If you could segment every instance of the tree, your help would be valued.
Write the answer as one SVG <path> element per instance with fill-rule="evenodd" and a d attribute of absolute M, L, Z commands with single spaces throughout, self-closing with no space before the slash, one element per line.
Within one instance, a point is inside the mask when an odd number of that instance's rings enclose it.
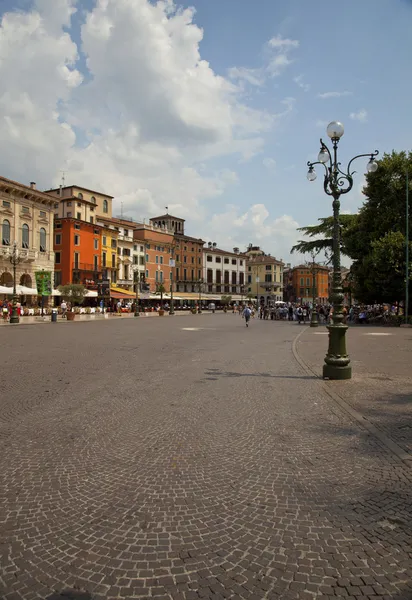
<path fill-rule="evenodd" d="M 156 293 L 160 294 L 161 309 L 162 307 L 163 309 L 163 295 L 166 291 L 166 290 L 163 284 L 159 284 L 157 287 Z"/>
<path fill-rule="evenodd" d="M 303 254 L 323 251 L 329 260 L 331 260 L 333 244 L 332 236 L 333 228 L 333 216 L 317 219 L 320 223 L 316 225 L 298 228 L 298 231 L 303 232 L 304 235 L 310 238 L 316 238 L 309 240 L 299 240 L 297 244 L 292 247 L 291 253 L 297 252 Z M 345 234 L 356 222 L 357 218 L 357 214 L 342 214 L 340 217 L 341 239 L 341 253 L 347 254 L 345 243 Z"/>
<path fill-rule="evenodd" d="M 348 254 L 353 260 L 352 270 L 355 277 L 355 295 L 361 302 L 390 302 L 403 299 L 405 294 L 405 243 L 406 221 L 406 173 L 409 172 L 412 180 L 412 153 L 394 152 L 384 155 L 380 162 L 377 172 L 366 175 L 366 185 L 363 191 L 367 199 L 359 211 L 357 220 L 345 235 L 345 244 Z M 411 212 L 411 192 L 409 210 Z"/>
<path fill-rule="evenodd" d="M 73 305 L 79 305 L 83 303 L 86 293 L 86 288 L 81 284 L 65 284 L 67 285 L 62 285 L 58 287 L 59 292 L 60 291 L 62 299 L 69 301 Z"/>

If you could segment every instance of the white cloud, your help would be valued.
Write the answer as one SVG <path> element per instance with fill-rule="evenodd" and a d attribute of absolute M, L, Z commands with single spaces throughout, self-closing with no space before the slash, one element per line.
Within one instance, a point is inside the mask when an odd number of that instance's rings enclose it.
<path fill-rule="evenodd" d="M 357 112 L 354 112 L 350 113 L 349 117 L 353 120 L 356 120 L 362 122 L 366 122 L 367 120 L 368 113 L 367 112 L 365 109 L 362 109 Z"/>
<path fill-rule="evenodd" d="M 282 38 L 282 36 L 281 35 L 277 35 L 269 40 L 268 45 L 272 48 L 274 48 L 286 50 L 299 47 L 299 41 L 286 38 Z"/>
<path fill-rule="evenodd" d="M 228 71 L 229 76 L 232 80 L 239 81 L 244 81 L 254 86 L 263 86 L 265 82 L 265 77 L 263 69 L 251 69 L 244 67 L 233 67 Z"/>
<path fill-rule="evenodd" d="M 303 74 L 293 78 L 294 81 L 303 91 L 308 92 L 310 89 L 310 84 L 304 82 L 303 79 L 304 79 Z"/>
<path fill-rule="evenodd" d="M 36 0 L 31 12 L 5 13 L 0 23 L 0 107 L 3 117 L 0 121 L 0 139 L 7 152 L 2 153 L 1 170 L 4 175 L 20 180 L 36 179 L 40 188 L 59 184 L 60 168 L 67 170 L 66 181 L 105 191 L 116 196 L 116 210 L 120 212 L 120 201 L 128 215 L 138 217 L 150 216 L 166 205 L 177 207 L 183 216 L 196 214 L 199 219 L 204 218 L 206 199 L 220 197 L 229 186 L 237 185 L 237 174 L 233 171 L 207 169 L 207 160 L 235 154 L 245 161 L 263 150 L 265 133 L 285 114 L 291 110 L 291 100 L 285 101 L 286 108 L 277 115 L 253 109 L 242 101 L 242 88 L 226 78 L 216 74 L 208 62 L 201 58 L 199 46 L 204 32 L 193 22 L 194 10 L 177 8 L 171 0 L 154 3 L 146 0 L 97 0 L 93 9 L 84 12 L 81 36 L 87 67 L 84 79 L 76 67 L 78 47 L 67 31 L 76 0 Z M 239 70 L 239 74 L 253 79 L 253 73 Z"/>
<path fill-rule="evenodd" d="M 276 170 L 276 162 L 273 158 L 267 157 L 265 157 L 262 162 L 265 167 L 268 171 L 273 172 Z"/>
<path fill-rule="evenodd" d="M 319 98 L 324 99 L 337 98 L 341 97 L 350 96 L 352 95 L 352 92 L 348 91 L 341 91 L 343 92 L 335 91 L 330 91 L 328 92 L 320 93 L 316 96 Z"/>
<path fill-rule="evenodd" d="M 275 219 L 271 219 L 268 210 L 264 204 L 253 204 L 247 211 L 241 212 L 235 205 L 228 205 L 225 211 L 214 215 L 211 221 L 207 223 L 207 235 L 218 243 L 218 246 L 246 248 L 249 243 L 260 245 L 264 251 L 282 259 L 286 262 L 290 260 L 290 249 L 297 241 L 299 237 L 297 230 L 299 224 L 289 215 L 283 215 Z M 228 230 L 228 222 L 231 226 Z"/>

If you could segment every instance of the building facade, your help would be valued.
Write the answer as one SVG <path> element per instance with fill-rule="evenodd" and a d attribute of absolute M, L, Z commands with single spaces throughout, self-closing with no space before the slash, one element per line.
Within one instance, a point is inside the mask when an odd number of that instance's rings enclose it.
<path fill-rule="evenodd" d="M 246 256 L 240 253 L 238 248 L 234 248 L 232 252 L 220 249 L 213 243 L 209 242 L 206 248 L 203 248 L 203 270 L 204 290 L 206 294 L 227 295 L 237 295 L 242 296 L 246 295 L 245 281 L 246 273 Z"/>
<path fill-rule="evenodd" d="M 21 261 L 17 266 L 16 277 L 16 285 L 21 285 L 32 289 L 36 288 L 34 272 L 43 270 L 54 272 L 53 229 L 53 218 L 54 202 L 48 195 L 36 189 L 36 184 L 33 182 L 28 186 L 0 176 L 0 222 L 1 226 L 0 265 L 0 285 L 7 287 L 13 287 L 13 269 L 8 256 L 15 240 Z"/>
<path fill-rule="evenodd" d="M 313 300 L 313 268 L 315 275 L 315 301 L 319 304 L 324 304 L 328 302 L 329 294 L 329 276 L 330 270 L 327 266 L 316 264 L 314 266 L 311 264 L 303 264 L 293 267 L 288 266 L 287 271 L 287 285 L 285 288 L 285 294 L 284 299 L 289 302 L 306 304 L 307 303 L 312 304 Z"/>
<path fill-rule="evenodd" d="M 108 217 L 112 217 L 112 196 L 98 192 L 79 186 L 61 186 L 61 187 L 49 190 L 46 193 L 56 198 L 55 203 L 55 216 L 62 218 L 73 218 L 92 223 L 96 223 L 96 216 Z"/>
<path fill-rule="evenodd" d="M 259 304 L 269 305 L 277 301 L 283 301 L 283 274 L 284 264 L 282 260 L 279 260 L 269 254 L 265 254 L 258 246 L 249 245 L 246 253 L 247 261 L 247 288 L 248 294 L 256 299 Z"/>
<path fill-rule="evenodd" d="M 139 250 L 143 245 L 145 254 L 144 261 L 144 282 L 149 285 L 151 294 L 159 291 L 161 285 L 164 289 L 169 294 L 171 283 L 173 280 L 173 268 L 170 263 L 173 254 L 174 242 L 174 233 L 162 225 L 161 227 L 151 224 L 139 224 L 135 223 L 133 233 L 134 239 L 134 243 Z"/>

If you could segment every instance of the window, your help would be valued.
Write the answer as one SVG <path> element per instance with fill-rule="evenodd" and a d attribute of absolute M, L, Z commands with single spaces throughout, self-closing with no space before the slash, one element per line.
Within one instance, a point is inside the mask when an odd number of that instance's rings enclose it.
<path fill-rule="evenodd" d="M 99 241 L 96 239 L 94 239 L 94 249 L 97 250 L 98 250 L 99 245 Z"/>
<path fill-rule="evenodd" d="M 201 259 L 199 256 L 198 260 L 198 264 L 201 264 Z"/>
<path fill-rule="evenodd" d="M 60 229 L 61 227 L 61 222 L 54 221 L 56 222 L 54 222 L 54 226 L 56 229 Z"/>
<path fill-rule="evenodd" d="M 103 213 L 108 213 L 108 202 L 105 198 L 103 201 Z"/>
<path fill-rule="evenodd" d="M 162 284 L 164 280 L 163 277 L 163 271 L 158 272 L 160 273 L 160 281 Z"/>
<path fill-rule="evenodd" d="M 176 256 L 176 262 L 180 262 L 180 256 L 178 253 Z"/>
<path fill-rule="evenodd" d="M 145 258 L 146 262 L 149 262 L 149 255 L 147 254 L 146 253 Z"/>
<path fill-rule="evenodd" d="M 207 255 L 207 262 L 211 262 L 213 261 L 213 257 L 209 255 Z"/>
<path fill-rule="evenodd" d="M 187 258 L 185 255 L 183 258 L 183 262 L 186 263 L 187 263 Z"/>
<path fill-rule="evenodd" d="M 111 242 L 111 248 L 115 248 L 117 247 L 117 243 L 116 239 L 112 239 Z"/>
<path fill-rule="evenodd" d="M 103 252 L 102 255 L 102 267 L 106 267 L 106 252 Z"/>
<path fill-rule="evenodd" d="M 243 260 L 240 260 L 240 266 L 243 266 Z"/>
<path fill-rule="evenodd" d="M 163 264 L 163 256 L 160 256 L 160 264 Z"/>
<path fill-rule="evenodd" d="M 116 268 L 116 255 L 114 254 L 112 254 L 112 268 Z"/>
<path fill-rule="evenodd" d="M 97 271 L 98 269 L 98 256 L 95 255 L 94 258 L 94 270 Z"/>
<path fill-rule="evenodd" d="M 94 229 L 94 233 L 95 235 L 99 235 L 100 233 L 99 229 Z"/>
<path fill-rule="evenodd" d="M 187 251 L 187 246 L 184 246 L 184 251 Z"/>
<path fill-rule="evenodd" d="M 74 224 L 74 229 L 78 230 L 82 229 L 81 228 L 79 224 Z"/>
<path fill-rule="evenodd" d="M 232 262 L 231 260 L 232 265 L 236 265 L 237 264 L 237 260 L 236 259 L 232 259 Z"/>
<path fill-rule="evenodd" d="M 250 275 L 248 275 L 247 281 L 248 283 L 252 283 L 252 276 Z"/>
<path fill-rule="evenodd" d="M 216 272 L 216 283 L 219 284 L 221 283 L 221 272 L 222 271 L 218 270 Z"/>
<path fill-rule="evenodd" d="M 39 211 L 39 214 L 40 218 L 45 219 L 47 218 L 47 212 L 45 211 Z"/>
<path fill-rule="evenodd" d="M 304 284 L 304 279 L 302 276 L 300 279 L 300 285 L 303 286 Z"/>
<path fill-rule="evenodd" d="M 194 269 L 192 269 L 191 272 L 191 280 L 193 281 L 195 277 L 194 276 Z"/>
<path fill-rule="evenodd" d="M 67 206 L 71 207 L 72 206 L 72 202 L 70 201 L 68 201 L 67 204 Z"/>
<path fill-rule="evenodd" d="M 61 245 L 61 236 L 62 238 L 61 234 L 56 234 L 55 237 L 55 245 Z"/>
<path fill-rule="evenodd" d="M 184 275 L 183 278 L 185 282 L 187 279 L 187 270 L 185 267 L 184 271 Z"/>
<path fill-rule="evenodd" d="M 102 237 L 102 242 L 103 246 L 107 246 L 107 237 L 105 236 Z"/>
<path fill-rule="evenodd" d="M 90 223 L 93 224 L 94 222 L 94 220 L 93 216 L 90 216 Z"/>
<path fill-rule="evenodd" d="M 150 244 L 146 244 L 146 249 L 150 249 Z"/>
<path fill-rule="evenodd" d="M 159 278 L 159 271 L 156 270 L 155 275 L 155 281 L 158 282 Z"/>
<path fill-rule="evenodd" d="M 29 227 L 27 224 L 23 224 L 22 229 L 22 248 L 28 249 L 29 247 Z"/>
<path fill-rule="evenodd" d="M 272 275 L 270 274 L 265 274 L 265 282 L 272 282 Z"/>
<path fill-rule="evenodd" d="M 266 265 L 265 269 L 267 270 L 265 271 L 271 271 L 271 265 Z"/>
<path fill-rule="evenodd" d="M 142 246 L 140 246 L 140 252 L 143 253 L 144 251 L 144 247 Z"/>
<path fill-rule="evenodd" d="M 249 265 L 248 269 L 249 273 L 251 271 L 251 267 Z"/>
<path fill-rule="evenodd" d="M 83 194 L 79 192 L 77 196 L 79 199 L 83 199 Z"/>
<path fill-rule="evenodd" d="M 232 274 L 232 278 L 231 276 L 232 282 L 231 280 L 232 285 L 236 285 L 237 281 L 237 273 L 233 271 Z"/>
<path fill-rule="evenodd" d="M 67 212 L 67 217 L 72 217 L 72 213 L 71 212 Z"/>
<path fill-rule="evenodd" d="M 81 207 L 82 205 L 79 201 L 77 204 L 77 207 Z"/>
<path fill-rule="evenodd" d="M 40 251 L 42 252 L 46 252 L 46 229 L 44 228 L 40 228 Z"/>
<path fill-rule="evenodd" d="M 124 248 L 123 251 L 123 255 L 126 256 L 130 257 L 131 255 L 131 250 L 127 248 Z"/>
<path fill-rule="evenodd" d="M 310 279 L 309 277 L 307 278 L 306 279 L 306 285 L 309 286 L 310 286 L 310 282 L 311 284 Z"/>
<path fill-rule="evenodd" d="M 155 263 L 158 264 L 159 264 L 159 258 L 157 254 L 155 257 Z"/>
<path fill-rule="evenodd" d="M 195 259 L 192 255 L 192 264 L 194 264 L 195 263 Z"/>
<path fill-rule="evenodd" d="M 81 218 L 81 213 L 79 212 L 76 213 L 76 217 L 79 221 Z"/>
<path fill-rule="evenodd" d="M 29 214 L 30 212 L 30 211 L 29 207 L 23 206 L 22 208 L 22 212 L 25 214 Z"/>
<path fill-rule="evenodd" d="M 172 281 L 173 277 L 173 273 L 171 272 L 170 271 L 169 276 L 170 281 Z"/>
<path fill-rule="evenodd" d="M 129 232 L 128 229 L 124 229 L 124 234 L 125 236 L 129 236 Z"/>
<path fill-rule="evenodd" d="M 97 204 L 96 198 L 93 196 L 91 198 L 91 202 L 94 202 L 92 203 Z"/>
<path fill-rule="evenodd" d="M 3 204 L 2 202 L 3 207 L 7 209 L 7 208 L 11 208 L 11 202 L 4 200 L 3 199 Z M 57 205 L 58 207 L 58 204 Z"/>
<path fill-rule="evenodd" d="M 229 258 L 224 258 L 224 264 L 229 264 Z"/>
<path fill-rule="evenodd" d="M 74 245 L 78 246 L 79 244 L 80 246 L 80 236 L 76 234 L 75 236 L 74 234 Z"/>
<path fill-rule="evenodd" d="M 62 284 L 62 275 L 61 271 L 55 271 L 54 276 L 54 284 L 56 288 L 60 285 Z"/>
<path fill-rule="evenodd" d="M 61 254 L 60 252 L 56 252 L 55 255 L 55 262 L 56 264 L 60 264 L 61 260 Z"/>
<path fill-rule="evenodd" d="M 176 268 L 176 280 L 179 280 L 179 268 Z"/>
<path fill-rule="evenodd" d="M 221 263 L 221 257 L 216 257 L 215 260 L 216 263 Z"/>

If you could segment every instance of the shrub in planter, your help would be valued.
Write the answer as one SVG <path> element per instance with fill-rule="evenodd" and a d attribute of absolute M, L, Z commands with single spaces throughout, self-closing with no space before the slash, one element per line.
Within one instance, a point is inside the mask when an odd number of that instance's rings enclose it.
<path fill-rule="evenodd" d="M 158 314 L 160 315 L 158 316 L 163 316 L 165 311 L 163 310 L 165 309 L 159 309 Z"/>

